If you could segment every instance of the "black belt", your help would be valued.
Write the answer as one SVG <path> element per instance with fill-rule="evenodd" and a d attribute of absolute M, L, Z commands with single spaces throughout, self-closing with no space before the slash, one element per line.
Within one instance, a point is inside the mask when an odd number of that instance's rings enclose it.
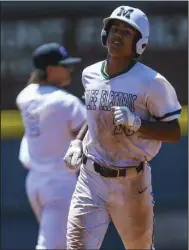
<path fill-rule="evenodd" d="M 127 170 L 128 170 L 125 166 L 125 168 L 116 167 L 119 169 L 113 169 L 109 167 L 99 165 L 99 164 L 95 162 L 93 163 L 95 171 L 101 175 L 101 176 L 106 177 L 125 177 L 127 174 Z M 144 165 L 142 161 L 139 166 L 130 166 L 127 168 L 135 168 L 137 173 L 139 173 L 144 169 Z M 83 156 L 83 163 L 86 164 L 87 160 L 87 158 L 84 154 Z"/>

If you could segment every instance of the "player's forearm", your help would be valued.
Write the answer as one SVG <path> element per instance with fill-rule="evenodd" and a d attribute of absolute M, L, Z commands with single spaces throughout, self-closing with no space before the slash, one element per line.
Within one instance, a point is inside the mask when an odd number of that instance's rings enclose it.
<path fill-rule="evenodd" d="M 83 140 L 83 138 L 84 138 L 86 133 L 88 129 L 88 126 L 87 121 L 86 121 L 81 128 L 76 137 L 76 139 Z"/>
<path fill-rule="evenodd" d="M 151 122 L 143 120 L 142 119 L 140 128 L 141 129 L 137 130 L 147 137 L 161 141 L 165 142 L 169 142 L 174 143 L 179 141 L 181 134 L 180 127 L 178 121 L 176 120 L 168 122 L 163 122 L 159 121 L 155 122 Z"/>

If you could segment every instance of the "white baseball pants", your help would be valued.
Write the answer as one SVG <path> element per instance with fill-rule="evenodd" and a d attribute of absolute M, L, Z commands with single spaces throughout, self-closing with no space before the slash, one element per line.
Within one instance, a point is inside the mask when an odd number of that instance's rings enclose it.
<path fill-rule="evenodd" d="M 39 223 L 39 227 L 38 240 L 37 244 L 36 249 L 66 249 L 66 233 L 68 213 L 71 199 L 77 180 L 76 173 L 68 172 L 64 170 L 58 171 L 51 173 L 40 173 L 30 170 L 26 179 L 26 189 L 28 198 L 33 211 Z"/>
<path fill-rule="evenodd" d="M 81 250 L 100 249 L 110 221 L 112 220 L 121 238 L 126 249 L 153 249 L 153 228 L 154 218 L 153 209 L 154 205 L 152 192 L 151 179 L 151 169 L 149 165 L 145 163 L 144 171 L 138 174 L 135 169 L 129 169 L 127 177 L 111 178 L 105 178 L 95 172 L 92 161 L 88 159 L 86 165 L 82 165 L 80 175 L 72 199 L 68 218 L 67 241 L 67 250 Z"/>

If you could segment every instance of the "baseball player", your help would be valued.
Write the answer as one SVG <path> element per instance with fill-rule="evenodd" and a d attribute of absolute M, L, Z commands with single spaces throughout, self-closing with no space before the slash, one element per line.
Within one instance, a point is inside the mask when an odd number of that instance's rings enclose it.
<path fill-rule="evenodd" d="M 178 119 L 182 109 L 174 89 L 165 77 L 137 60 L 144 51 L 148 44 L 149 32 L 149 24 L 147 16 L 140 10 L 129 6 L 120 6 L 114 10 L 110 16 L 104 19 L 101 36 L 103 45 L 107 48 L 108 54 L 106 60 L 98 62 L 84 69 L 82 76 L 82 80 L 85 90 L 85 98 L 87 113 L 88 130 L 82 143 L 78 138 L 72 141 L 64 159 L 71 168 L 77 168 L 83 152 L 83 161 L 79 178 L 71 202 L 68 219 L 67 238 L 67 249 L 99 249 L 106 233 L 110 220 L 112 220 L 121 238 L 126 249 L 154 249 L 153 242 L 153 220 L 154 216 L 153 209 L 154 203 L 152 194 L 151 169 L 148 162 L 156 156 L 160 149 L 162 142 L 177 142 L 180 137 L 180 130 Z M 81 140 L 87 128 L 86 124 L 80 137 Z"/>
<path fill-rule="evenodd" d="M 86 109 L 80 100 L 63 89 L 70 83 L 74 64 L 79 63 L 82 59 L 69 56 L 65 48 L 58 44 L 54 43 L 42 45 L 35 50 L 33 54 L 33 61 L 35 69 L 30 78 L 26 87 L 21 91 L 17 97 L 16 102 L 21 113 L 25 129 L 25 134 L 22 140 L 20 149 L 19 158 L 21 162 L 29 171 L 26 181 L 26 189 L 29 201 L 38 221 L 40 225 L 36 249 L 66 249 L 66 229 L 68 213 L 70 202 L 77 180 L 77 172 L 72 171 L 66 167 L 63 158 L 72 139 L 73 140 L 85 121 L 86 117 Z"/>

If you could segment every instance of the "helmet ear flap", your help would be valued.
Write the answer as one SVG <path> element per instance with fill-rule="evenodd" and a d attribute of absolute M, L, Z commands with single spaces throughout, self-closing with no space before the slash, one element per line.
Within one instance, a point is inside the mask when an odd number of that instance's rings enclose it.
<path fill-rule="evenodd" d="M 101 32 L 101 36 L 106 36 L 107 34 L 106 30 L 104 28 Z"/>
<path fill-rule="evenodd" d="M 104 26 L 101 32 L 101 39 L 103 46 L 107 47 L 106 46 L 107 39 L 112 23 L 112 21 L 110 21 L 105 25 Z"/>
<path fill-rule="evenodd" d="M 107 31 L 104 29 L 102 29 L 101 34 L 101 41 L 104 47 L 105 45 L 106 47 L 107 35 Z"/>
<path fill-rule="evenodd" d="M 148 43 L 148 38 L 142 38 L 138 40 L 136 44 L 136 53 L 140 55 L 143 53 Z"/>

